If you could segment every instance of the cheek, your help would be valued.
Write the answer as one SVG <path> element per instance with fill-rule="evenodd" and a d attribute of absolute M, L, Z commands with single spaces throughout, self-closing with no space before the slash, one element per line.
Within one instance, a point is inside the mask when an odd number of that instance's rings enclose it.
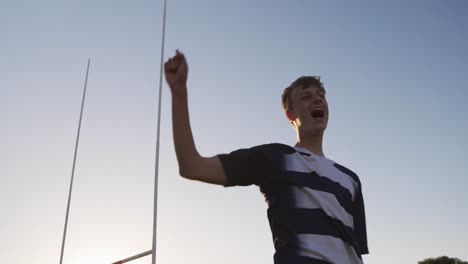
<path fill-rule="evenodd" d="M 308 112 L 309 112 L 309 108 L 310 110 L 311 108 L 309 104 L 305 102 L 302 102 L 298 104 L 298 106 L 296 110 L 298 114 L 303 115 Z"/>
<path fill-rule="evenodd" d="M 310 112 L 306 109 L 308 108 L 303 108 L 302 110 L 301 108 L 299 112 L 298 110 L 299 117 L 306 118 L 310 116 Z"/>

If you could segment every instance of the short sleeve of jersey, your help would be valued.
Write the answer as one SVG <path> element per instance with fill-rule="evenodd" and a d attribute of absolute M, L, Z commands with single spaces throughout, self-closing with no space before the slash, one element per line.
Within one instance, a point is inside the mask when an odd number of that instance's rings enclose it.
<path fill-rule="evenodd" d="M 355 233 L 358 243 L 358 249 L 360 254 L 369 254 L 367 238 L 366 226 L 365 213 L 363 195 L 361 185 L 359 188 L 355 201 L 355 206 L 353 215 L 355 223 L 355 227 L 354 229 Z"/>
<path fill-rule="evenodd" d="M 268 180 L 271 172 L 272 165 L 267 155 L 263 146 L 258 146 L 248 149 L 240 149 L 227 154 L 219 154 L 218 156 L 221 161 L 225 174 L 228 180 L 226 187 L 233 186 L 246 186 L 254 184 L 258 185 Z"/>
<path fill-rule="evenodd" d="M 339 164 L 335 163 L 335 167 L 336 167 L 343 172 L 348 175 L 352 177 L 357 184 L 356 193 L 355 198 L 353 204 L 353 212 L 352 212 L 354 223 L 354 241 L 357 253 L 361 254 L 359 255 L 369 254 L 366 226 L 365 210 L 364 201 L 362 190 L 362 186 L 358 176 L 354 172 L 343 166 Z"/>

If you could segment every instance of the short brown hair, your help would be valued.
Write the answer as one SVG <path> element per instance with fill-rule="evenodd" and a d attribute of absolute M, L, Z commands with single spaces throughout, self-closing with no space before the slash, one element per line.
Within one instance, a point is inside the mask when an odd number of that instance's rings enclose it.
<path fill-rule="evenodd" d="M 284 111 L 288 111 L 292 108 L 292 104 L 290 96 L 293 90 L 300 87 L 301 88 L 316 87 L 320 89 L 324 92 L 325 92 L 324 86 L 320 79 L 320 76 L 301 76 L 296 80 L 289 86 L 284 89 L 282 96 L 282 104 Z"/>

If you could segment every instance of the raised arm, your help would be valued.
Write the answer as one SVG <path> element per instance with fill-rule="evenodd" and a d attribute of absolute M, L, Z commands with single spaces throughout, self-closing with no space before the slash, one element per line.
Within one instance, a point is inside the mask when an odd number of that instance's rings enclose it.
<path fill-rule="evenodd" d="M 227 185 L 227 180 L 221 162 L 218 156 L 208 157 L 202 157 L 197 151 L 190 124 L 189 116 L 188 103 L 187 86 L 188 66 L 184 55 L 177 50 L 175 55 L 164 64 L 166 80 L 170 88 L 172 95 L 172 113 L 173 135 L 176 154 L 179 166 L 179 174 L 185 178 L 210 183 L 222 185 Z"/>

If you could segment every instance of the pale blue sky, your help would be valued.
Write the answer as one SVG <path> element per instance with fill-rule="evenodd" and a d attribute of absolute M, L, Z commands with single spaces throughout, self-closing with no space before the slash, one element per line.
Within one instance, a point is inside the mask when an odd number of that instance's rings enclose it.
<path fill-rule="evenodd" d="M 270 142 L 294 144 L 295 134 L 282 113 L 280 95 L 284 87 L 301 75 L 321 75 L 326 86 L 331 115 L 324 143 L 326 156 L 354 170 L 363 182 L 371 254 L 364 257 L 365 263 L 414 263 L 427 257 L 446 255 L 468 260 L 468 202 L 467 181 L 468 87 L 468 2 L 463 0 L 387 1 L 194 1 L 168 0 L 166 58 L 179 48 L 186 53 L 189 64 L 189 95 L 192 126 L 197 145 L 202 154 L 211 155 Z M 0 4 L 0 72 L 1 147 L 0 158 L 0 258 L 2 263 L 58 263 L 82 89 L 88 56 L 92 58 L 77 164 L 64 264 L 109 263 L 151 248 L 153 188 L 162 1 L 111 1 L 65 2 L 57 1 L 5 1 Z M 263 198 L 257 187 L 226 188 L 183 180 L 178 175 L 171 133 L 169 92 L 164 84 L 159 188 L 158 264 L 197 263 L 272 263 L 273 248 Z M 149 257 L 133 263 L 151 263 Z"/>

